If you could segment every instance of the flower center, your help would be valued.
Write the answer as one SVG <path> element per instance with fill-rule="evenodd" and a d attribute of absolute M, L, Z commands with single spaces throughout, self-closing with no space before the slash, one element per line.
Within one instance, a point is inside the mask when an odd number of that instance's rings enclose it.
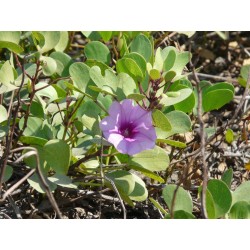
<path fill-rule="evenodd" d="M 126 126 L 122 127 L 120 130 L 121 135 L 122 135 L 126 138 L 132 138 L 135 131 L 134 130 L 133 126 L 130 124 L 126 124 Z"/>

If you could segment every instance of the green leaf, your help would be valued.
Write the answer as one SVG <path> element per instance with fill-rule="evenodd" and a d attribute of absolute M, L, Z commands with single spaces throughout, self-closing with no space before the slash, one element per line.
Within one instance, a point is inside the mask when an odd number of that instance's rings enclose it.
<path fill-rule="evenodd" d="M 117 79 L 118 83 L 117 84 L 117 88 L 116 95 L 118 96 L 118 100 L 120 101 L 126 98 L 129 98 L 129 97 L 128 96 L 132 95 L 132 97 L 136 98 L 139 98 L 138 94 L 136 94 L 137 96 L 135 97 L 134 94 L 136 91 L 136 84 L 132 77 L 131 77 L 127 74 L 122 72 L 118 74 Z M 134 99 L 132 98 L 130 98 L 130 99 Z"/>
<path fill-rule="evenodd" d="M 49 56 L 55 60 L 57 64 L 56 73 L 61 76 L 64 77 L 69 76 L 69 68 L 73 63 L 73 61 L 70 56 L 62 52 L 57 51 L 59 52 L 54 52 L 50 54 L 51 55 Z"/>
<path fill-rule="evenodd" d="M 167 213 L 161 205 L 155 200 L 151 197 L 149 197 L 149 199 L 157 209 L 159 209 L 165 216 Z"/>
<path fill-rule="evenodd" d="M 152 54 L 152 47 L 150 41 L 145 35 L 141 34 L 138 34 L 133 40 L 130 46 L 130 51 L 132 52 L 136 52 L 143 56 L 145 58 L 146 62 L 149 62 L 150 59 Z"/>
<path fill-rule="evenodd" d="M 28 119 L 27 124 L 27 126 L 23 133 L 24 136 L 39 136 L 40 134 L 41 128 L 42 130 L 43 121 L 42 119 L 35 117 L 31 117 L 31 115 Z M 24 117 L 22 117 L 19 122 L 19 128 L 22 129 L 24 124 Z"/>
<path fill-rule="evenodd" d="M 165 61 L 164 59 L 163 68 L 164 71 L 168 71 L 173 68 L 174 65 L 176 60 L 177 56 L 175 49 L 173 49 L 169 51 L 167 55 Z M 173 71 L 172 69 L 171 71 Z"/>
<path fill-rule="evenodd" d="M 134 53 L 131 53 L 124 55 L 123 59 L 124 58 L 129 58 L 135 61 L 136 63 L 139 67 L 144 76 L 146 72 L 146 62 L 144 58 L 144 57 L 137 53 L 133 52 Z"/>
<path fill-rule="evenodd" d="M 244 201 L 238 201 L 240 202 L 236 202 L 232 207 L 229 213 L 229 218 L 232 219 L 250 219 L 250 204 L 248 202 Z"/>
<path fill-rule="evenodd" d="M 171 131 L 164 131 L 158 128 L 156 128 L 157 136 L 158 139 L 164 139 L 172 135 L 176 134 L 183 133 L 187 132 L 191 130 L 191 121 L 189 116 L 183 112 L 181 111 L 173 111 L 166 114 L 166 116 L 170 123 L 172 128 Z"/>
<path fill-rule="evenodd" d="M 182 84 L 176 84 L 174 87 L 174 83 L 170 88 L 169 90 L 172 91 L 180 91 L 181 89 L 191 89 L 192 93 L 184 100 L 173 105 L 176 110 L 179 110 L 187 113 L 192 111 L 195 105 L 195 95 L 194 95 L 192 87 L 190 88 L 189 87 L 189 86 Z M 188 84 L 191 82 L 187 81 L 186 84 Z M 180 80 L 179 80 L 178 82 L 185 82 Z"/>
<path fill-rule="evenodd" d="M 21 54 L 19 53 L 23 52 L 23 48 L 19 45 L 20 38 L 21 36 L 21 32 L 19 31 L 16 32 L 12 31 L 1 31 L 0 34 L 0 48 L 6 48 L 18 54 Z"/>
<path fill-rule="evenodd" d="M 240 73 L 241 77 L 246 81 L 247 81 L 249 73 L 250 67 L 250 65 L 243 65 L 241 68 Z"/>
<path fill-rule="evenodd" d="M 233 201 L 232 200 L 232 205 L 239 201 L 245 201 L 249 203 L 250 203 L 250 181 L 245 181 L 247 182 L 243 182 L 240 186 L 239 185 L 233 193 L 232 195 Z"/>
<path fill-rule="evenodd" d="M 146 200 L 148 196 L 148 191 L 145 184 L 141 178 L 140 178 L 136 175 L 132 173 L 131 173 L 134 179 L 135 183 L 135 185 L 133 191 L 129 194 L 129 198 L 132 200 L 137 201 L 141 201 L 141 202 Z"/>
<path fill-rule="evenodd" d="M 233 176 L 233 172 L 232 168 L 230 168 L 225 172 L 224 173 L 221 178 L 222 181 L 227 185 L 229 189 L 231 188 L 231 184 Z"/>
<path fill-rule="evenodd" d="M 207 215 L 209 219 L 213 219 L 217 218 L 215 216 L 215 205 L 212 195 L 208 189 L 206 191 L 206 207 Z"/>
<path fill-rule="evenodd" d="M 36 173 L 34 174 L 27 180 L 31 187 L 33 187 L 37 192 L 42 193 L 46 193 L 45 189 L 42 183 L 41 182 L 41 181 L 37 174 Z M 56 189 L 57 185 L 49 181 L 48 181 L 47 177 L 44 176 L 45 180 L 48 185 L 51 192 L 52 192 Z"/>
<path fill-rule="evenodd" d="M 166 83 L 167 82 L 170 82 L 175 78 L 176 74 L 176 72 L 174 71 L 169 71 L 165 74 L 164 78 Z"/>
<path fill-rule="evenodd" d="M 15 81 L 14 69 L 13 68 L 10 63 L 10 61 L 6 61 L 2 66 L 0 70 L 0 84 L 1 82 L 0 86 L 0 94 L 7 92 L 12 91 L 18 88 L 18 87 L 14 85 Z M 3 83 L 3 86 L 1 86 L 2 85 Z"/>
<path fill-rule="evenodd" d="M 163 69 L 163 62 L 162 53 L 162 49 L 159 47 L 158 47 L 155 53 L 154 64 L 153 63 L 153 68 L 156 69 L 161 72 Z"/>
<path fill-rule="evenodd" d="M 169 131 L 173 128 L 172 127 L 168 119 L 160 110 L 156 109 L 155 109 L 152 114 L 153 121 L 156 127 L 157 127 L 163 130 L 164 131 Z"/>
<path fill-rule="evenodd" d="M 215 218 L 219 218 L 225 215 L 229 210 L 231 206 L 232 202 L 232 196 L 230 191 L 228 187 L 223 181 L 214 179 L 212 179 L 208 181 L 208 185 L 207 187 L 213 199 L 215 211 Z"/>
<path fill-rule="evenodd" d="M 123 59 L 119 59 L 116 64 L 116 69 L 118 73 L 124 72 L 131 76 L 136 82 L 142 80 L 144 76 L 142 71 L 139 66 L 133 59 L 129 58 L 121 58 Z"/>
<path fill-rule="evenodd" d="M 213 85 L 206 88 L 205 89 L 202 94 L 202 105 L 205 112 L 211 111 L 212 110 L 221 108 L 223 106 L 232 100 L 234 96 L 234 88 L 232 84 L 221 82 L 222 83 L 217 83 Z"/>
<path fill-rule="evenodd" d="M 136 101 L 137 102 L 138 102 L 144 99 L 146 97 L 142 94 L 130 94 L 126 97 L 129 99 L 132 99 Z"/>
<path fill-rule="evenodd" d="M 35 145 L 44 146 L 48 141 L 49 140 L 40 137 L 30 136 L 21 136 L 19 140 L 24 144 L 31 145 Z"/>
<path fill-rule="evenodd" d="M 111 92 L 113 92 L 112 89 L 107 86 L 103 86 L 103 88 L 101 88 L 94 86 L 89 86 L 90 89 L 97 92 L 113 96 L 113 97 L 117 98 L 117 97 L 116 95 Z"/>
<path fill-rule="evenodd" d="M 79 62 L 75 63 L 74 63 L 70 66 L 69 71 L 70 75 L 72 78 L 74 85 L 80 89 L 81 91 L 86 92 L 87 88 L 87 86 L 91 85 L 91 79 L 89 75 L 89 71 L 90 69 L 86 64 Z"/>
<path fill-rule="evenodd" d="M 47 174 L 48 170 L 49 172 L 49 167 L 46 160 L 47 154 L 44 149 L 43 146 L 37 145 L 30 145 L 37 150 L 39 158 L 40 166 L 40 167 L 43 173 Z M 32 168 L 36 168 L 37 166 L 36 161 L 36 157 L 33 155 L 24 159 L 25 164 L 26 164 Z M 24 149 L 23 154 L 24 154 L 29 151 L 25 150 Z"/>
<path fill-rule="evenodd" d="M 98 41 L 95 41 L 88 43 L 85 47 L 84 51 L 86 56 L 88 59 L 92 59 L 103 62 L 104 63 L 108 65 L 110 64 L 111 58 L 110 52 L 107 46 L 102 43 Z"/>
<path fill-rule="evenodd" d="M 111 31 L 101 31 L 97 32 L 99 33 L 104 41 L 104 42 L 108 42 L 112 37 L 113 32 Z"/>
<path fill-rule="evenodd" d="M 39 41 L 39 46 L 37 46 L 38 51 L 42 54 L 55 48 L 58 43 L 60 40 L 60 32 L 58 31 L 42 31 L 40 32 L 33 32 L 33 36 Z"/>
<path fill-rule="evenodd" d="M 11 177 L 13 173 L 13 168 L 11 166 L 7 165 L 3 176 L 3 182 L 7 182 Z"/>
<path fill-rule="evenodd" d="M 117 78 L 115 74 L 111 69 L 107 70 L 105 70 L 105 75 L 103 76 L 101 72 L 101 69 L 97 66 L 95 66 L 90 69 L 89 74 L 94 83 L 100 88 L 102 89 L 105 85 L 108 89 L 113 90 L 114 94 L 115 93 L 117 89 L 118 81 L 117 83 Z"/>
<path fill-rule="evenodd" d="M 36 64 L 32 63 L 28 63 L 24 65 L 25 72 L 29 75 L 29 76 L 34 77 L 36 70 L 37 67 Z M 15 84 L 16 86 L 20 86 L 22 81 L 23 74 L 20 68 L 18 68 L 17 71 L 19 75 L 18 76 L 15 80 Z M 26 83 L 30 82 L 30 80 L 26 74 L 25 73 L 24 84 L 28 84 Z"/>
<path fill-rule="evenodd" d="M 184 34 L 185 35 L 189 38 L 193 36 L 196 32 L 197 31 L 182 31 L 180 32 L 181 31 L 177 32 L 180 34 Z"/>
<path fill-rule="evenodd" d="M 133 165 L 142 167 L 151 171 L 161 171 L 166 170 L 169 164 L 169 158 L 165 150 L 157 146 L 155 146 L 155 148 L 151 150 L 146 150 L 129 158 L 129 165 Z"/>
<path fill-rule="evenodd" d="M 191 214 L 193 209 L 193 205 L 191 195 L 185 190 L 181 187 L 180 186 L 176 192 L 176 196 L 175 197 L 173 211 L 183 210 Z M 177 185 L 173 184 L 168 184 L 163 190 L 163 197 L 169 209 L 170 211 L 171 209 L 175 191 L 177 187 Z"/>
<path fill-rule="evenodd" d="M 234 133 L 232 129 L 227 129 L 225 136 L 225 138 L 227 142 L 227 143 L 231 144 L 234 140 Z"/>
<path fill-rule="evenodd" d="M 177 210 L 179 211 L 175 211 L 173 215 L 173 219 L 195 219 L 195 216 L 194 215 L 183 210 Z M 165 217 L 165 219 L 171 219 L 171 215 L 169 214 L 168 213 Z"/>
<path fill-rule="evenodd" d="M 144 182 L 137 176 L 133 174 L 123 170 L 118 170 L 106 174 L 106 176 L 112 180 L 113 181 L 121 196 L 125 201 L 133 200 L 138 201 L 143 201 L 147 199 L 148 193 Z M 129 203 L 131 205 L 132 205 L 130 201 Z M 108 183 L 109 185 L 110 187 L 110 183 Z"/>
<path fill-rule="evenodd" d="M 69 167 L 71 156 L 71 151 L 69 145 L 64 141 L 56 139 L 54 139 L 49 141 L 44 145 L 44 149 L 47 155 L 46 154 L 46 159 L 49 166 L 59 174 L 67 174 L 68 169 Z"/>
<path fill-rule="evenodd" d="M 71 178 L 63 174 L 59 174 L 57 173 L 53 175 L 54 176 L 48 177 L 48 179 L 49 181 L 53 183 L 63 187 L 77 189 L 77 185 L 73 184 Z"/>
<path fill-rule="evenodd" d="M 0 123 L 7 120 L 8 118 L 8 116 L 7 111 L 3 105 L 0 105 Z"/>
<path fill-rule="evenodd" d="M 150 77 L 154 80 L 156 80 L 160 78 L 161 76 L 161 74 L 159 70 L 155 69 L 151 69 L 149 73 Z"/>
<path fill-rule="evenodd" d="M 186 87 L 177 91 L 173 91 L 169 93 L 169 92 L 165 94 L 162 94 L 162 98 L 159 103 L 165 106 L 170 106 L 181 102 L 186 99 L 192 94 L 192 90 L 190 88 L 186 88 Z"/>
<path fill-rule="evenodd" d="M 58 51 L 62 52 L 67 48 L 69 41 L 69 36 L 68 31 L 60 31 L 60 38 L 56 46 L 55 45 L 55 50 Z"/>
<path fill-rule="evenodd" d="M 131 170 L 132 169 L 140 172 L 144 175 L 148 177 L 161 183 L 164 183 L 165 181 L 164 179 L 157 174 L 149 170 L 139 166 L 138 164 L 138 166 L 134 165 L 130 165 Z"/>
<path fill-rule="evenodd" d="M 37 91 L 35 95 L 41 97 L 47 97 L 49 100 L 46 102 L 49 103 L 59 98 L 58 97 L 58 96 L 56 91 L 54 87 L 50 85 L 45 82 L 40 82 L 35 85 L 35 89 L 39 91 Z M 37 89 L 39 89 L 42 88 L 44 89 L 39 90 Z"/>
<path fill-rule="evenodd" d="M 184 52 L 179 52 L 176 57 L 176 59 L 174 65 L 171 69 L 173 71 L 175 71 L 177 76 L 179 76 L 181 75 L 184 68 L 191 58 L 191 53 L 186 51 Z M 177 81 L 177 77 L 175 78 Z"/>
<path fill-rule="evenodd" d="M 47 76 L 51 76 L 52 75 L 56 72 L 57 68 L 57 64 L 55 60 L 54 59 L 50 57 L 43 56 L 42 55 L 41 60 L 43 62 L 42 71 L 43 69 L 43 74 Z"/>
<path fill-rule="evenodd" d="M 186 148 L 187 146 L 185 143 L 178 141 L 167 139 L 157 139 L 157 142 L 161 143 L 165 143 L 174 147 L 181 148 Z"/>

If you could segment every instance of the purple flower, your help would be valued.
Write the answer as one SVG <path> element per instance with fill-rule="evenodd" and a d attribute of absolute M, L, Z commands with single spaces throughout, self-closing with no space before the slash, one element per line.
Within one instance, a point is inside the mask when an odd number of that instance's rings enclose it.
<path fill-rule="evenodd" d="M 156 135 L 155 129 L 152 124 L 152 119 L 151 112 L 143 110 L 139 105 L 134 106 L 133 101 L 129 99 L 125 99 L 120 103 L 116 101 L 110 106 L 109 112 L 109 116 L 103 119 L 100 123 L 100 127 L 103 132 L 105 138 L 111 143 L 112 143 L 119 152 L 124 154 L 133 155 L 145 150 L 154 148 L 155 145 Z"/>

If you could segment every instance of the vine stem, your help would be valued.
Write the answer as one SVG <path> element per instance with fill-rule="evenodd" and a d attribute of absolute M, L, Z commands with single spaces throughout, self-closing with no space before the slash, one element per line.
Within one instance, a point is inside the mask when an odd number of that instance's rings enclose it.
<path fill-rule="evenodd" d="M 200 127 L 200 132 L 199 130 L 200 138 L 200 152 L 202 165 L 203 175 L 203 179 L 201 195 L 201 209 L 202 215 L 204 219 L 207 219 L 208 217 L 206 209 L 206 195 L 208 179 L 208 169 L 206 159 L 206 154 L 205 156 L 206 151 L 205 149 L 206 145 L 204 127 L 204 122 L 202 116 L 202 90 L 199 83 L 200 83 L 199 79 L 195 70 L 195 68 L 191 61 L 191 57 L 189 61 L 193 74 L 197 89 L 198 95 L 198 106 L 197 110 L 198 120 Z"/>

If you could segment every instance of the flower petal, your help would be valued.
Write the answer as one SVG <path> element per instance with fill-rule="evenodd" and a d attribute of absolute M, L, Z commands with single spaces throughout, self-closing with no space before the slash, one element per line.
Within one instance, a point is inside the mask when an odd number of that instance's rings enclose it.
<path fill-rule="evenodd" d="M 110 133 L 113 132 L 118 132 L 119 129 L 118 126 L 117 120 L 112 118 L 112 117 L 109 116 L 107 117 L 102 120 L 101 121 L 99 125 L 102 131 L 105 132 L 109 131 Z"/>
<path fill-rule="evenodd" d="M 121 135 L 117 133 L 113 133 L 105 132 L 104 133 L 105 138 L 117 148 L 118 144 L 120 144 L 123 139 L 124 141 L 124 137 Z"/>

